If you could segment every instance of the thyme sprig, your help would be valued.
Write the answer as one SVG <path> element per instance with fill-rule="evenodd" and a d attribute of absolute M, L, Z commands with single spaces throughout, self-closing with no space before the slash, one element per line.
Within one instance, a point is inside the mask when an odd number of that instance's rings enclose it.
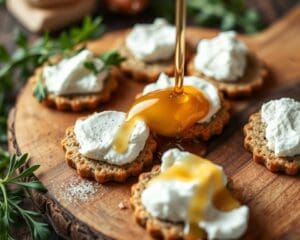
<path fill-rule="evenodd" d="M 27 225 L 33 239 L 39 240 L 40 239 L 48 239 L 50 233 L 48 225 L 38 220 L 41 216 L 39 213 L 22 208 L 21 204 L 26 197 L 27 192 L 32 189 L 43 192 L 46 190 L 40 182 L 36 180 L 29 180 L 33 175 L 33 174 L 39 167 L 39 165 L 34 165 L 25 169 L 25 170 L 20 173 L 17 172 L 17 169 L 24 167 L 28 159 L 28 155 L 24 154 L 19 156 L 15 155 L 10 156 L 6 151 L 0 150 L 0 164 L 1 168 L 0 183 L 0 239 L 14 239 L 13 233 L 12 231 L 17 222 L 19 216 L 21 217 Z M 4 166 L 8 163 L 8 168 L 4 170 Z M 27 181 L 23 181 L 26 177 Z"/>

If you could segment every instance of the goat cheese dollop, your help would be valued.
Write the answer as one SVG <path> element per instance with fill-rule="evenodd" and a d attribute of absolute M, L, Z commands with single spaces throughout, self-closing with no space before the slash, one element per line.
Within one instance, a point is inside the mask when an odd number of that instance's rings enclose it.
<path fill-rule="evenodd" d="M 207 76 L 213 78 L 217 80 L 226 82 L 231 81 L 237 81 L 244 74 L 247 63 L 247 56 L 248 50 L 245 44 L 236 38 L 236 33 L 232 31 L 227 32 L 223 32 L 214 38 L 210 39 L 204 39 L 200 41 L 197 47 L 197 53 L 194 59 L 194 64 L 196 69 L 200 71 Z"/>
<path fill-rule="evenodd" d="M 186 223 L 188 220 L 188 205 L 191 199 L 195 194 L 197 187 L 202 182 L 196 181 L 185 181 L 178 179 L 153 179 L 152 181 L 142 193 L 141 200 L 146 209 L 151 215 L 160 219 L 176 222 L 182 222 Z M 248 222 L 249 210 L 247 206 L 241 206 L 230 211 L 223 212 L 215 208 L 212 203 L 211 194 L 212 189 L 208 189 L 209 202 L 205 209 L 204 218 L 197 224 L 207 232 L 209 239 L 235 239 L 243 235 L 247 228 Z M 163 173 L 173 166 L 179 163 L 192 154 L 188 152 L 183 152 L 178 149 L 171 149 L 164 153 L 162 157 L 161 172 Z M 218 168 L 222 171 L 224 186 L 227 182 L 227 178 L 221 167 Z"/>
<path fill-rule="evenodd" d="M 59 95 L 82 94 L 100 92 L 103 90 L 104 84 L 107 77 L 109 73 L 105 68 L 103 61 L 98 58 L 95 58 L 93 53 L 89 50 L 86 49 L 81 51 L 77 54 L 70 58 L 66 58 L 62 60 L 58 63 L 53 65 L 48 65 L 43 68 L 42 75 L 44 79 L 46 88 L 48 92 Z M 85 67 L 85 63 L 92 62 L 99 73 L 97 74 Z"/>
<path fill-rule="evenodd" d="M 261 109 L 261 114 L 262 120 L 266 125 L 265 135 L 267 142 L 267 147 L 274 152 L 276 156 L 286 157 L 289 156 L 295 156 L 300 154 L 300 102 L 290 98 L 283 98 L 276 100 L 272 100 L 264 104 Z"/>
<path fill-rule="evenodd" d="M 175 27 L 171 25 L 164 19 L 159 18 L 155 20 L 153 24 L 136 24 L 133 29 L 128 35 L 126 39 L 126 45 L 127 47 L 137 59 L 147 62 L 150 62 L 162 60 L 166 60 L 170 59 L 173 55 L 175 50 L 176 32 Z"/>
<path fill-rule="evenodd" d="M 125 112 L 111 111 L 102 111 L 104 112 L 97 113 L 83 120 L 77 120 L 75 124 L 74 131 L 78 142 L 80 146 L 79 151 L 83 156 L 96 160 L 102 161 L 116 165 L 123 165 L 134 161 L 143 149 L 148 138 L 149 134 L 149 129 L 143 120 L 137 120 L 130 136 L 126 152 L 120 153 L 113 148 L 113 141 L 116 134 L 121 125 L 124 123 L 126 116 Z"/>

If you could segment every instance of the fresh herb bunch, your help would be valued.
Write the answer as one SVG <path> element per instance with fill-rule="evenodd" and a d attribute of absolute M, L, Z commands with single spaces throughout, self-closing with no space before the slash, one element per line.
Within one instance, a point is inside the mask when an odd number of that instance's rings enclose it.
<path fill-rule="evenodd" d="M 20 31 L 16 32 L 15 42 L 18 48 L 11 56 L 4 46 L 0 45 L 0 143 L 5 143 L 6 139 L 6 126 L 7 106 L 6 101 L 10 92 L 11 92 L 13 84 L 13 79 L 18 79 L 22 81 L 26 80 L 32 73 L 36 67 L 47 61 L 50 57 L 58 54 L 66 56 L 70 56 L 73 52 L 75 46 L 78 47 L 83 46 L 85 41 L 98 37 L 104 32 L 104 27 L 102 23 L 102 18 L 98 17 L 93 19 L 89 16 L 84 18 L 82 26 L 71 28 L 67 31 L 62 32 L 58 37 L 50 37 L 49 34 L 45 34 L 32 45 L 29 44 L 29 41 L 26 35 Z"/>
<path fill-rule="evenodd" d="M 244 0 L 187 0 L 188 15 L 191 19 L 191 21 L 202 26 L 219 27 L 224 31 L 229 30 L 236 30 L 243 31 L 247 33 L 254 33 L 262 29 L 263 25 L 262 25 L 260 17 L 257 12 L 253 9 L 248 9 L 246 5 Z M 174 0 L 166 0 L 161 3 L 161 1 L 153 1 L 152 8 L 155 14 L 159 16 L 167 18 L 170 22 L 174 20 L 174 14 L 169 13 L 174 13 L 175 7 Z"/>
<path fill-rule="evenodd" d="M 220 26 L 222 30 L 230 30 L 235 29 L 244 31 L 247 33 L 253 33 L 258 31 L 262 29 L 262 26 L 260 18 L 257 12 L 253 9 L 248 9 L 246 5 L 244 0 L 188 0 L 188 6 L 191 13 L 195 22 L 196 23 L 205 26 Z"/>
<path fill-rule="evenodd" d="M 2 45 L 0 48 L 0 61 L 3 65 L 0 71 L 0 80 L 7 79 L 11 79 L 16 70 L 20 70 L 22 78 L 27 78 L 37 66 L 47 61 L 50 57 L 58 54 L 67 56 L 73 53 L 74 47 L 85 42 L 89 39 L 94 38 L 103 33 L 104 28 L 102 24 L 101 25 L 102 20 L 99 16 L 93 20 L 89 16 L 84 18 L 82 27 L 73 27 L 68 31 L 64 31 L 56 38 L 51 38 L 48 33 L 38 40 L 31 46 L 30 45 L 26 36 L 22 32 L 18 31 L 16 38 L 16 43 L 19 48 L 16 51 L 11 57 Z"/>
<path fill-rule="evenodd" d="M 29 180 L 33 175 L 34 172 L 38 169 L 39 165 L 33 165 L 22 172 L 18 174 L 17 170 L 25 165 L 29 155 L 25 154 L 18 156 L 13 154 L 10 158 L 8 153 L 2 150 L 0 152 L 0 230 L 0 240 L 10 239 L 14 239 L 12 233 L 12 229 L 16 224 L 20 216 L 27 225 L 33 239 L 49 239 L 50 232 L 47 224 L 36 220 L 42 216 L 38 213 L 24 209 L 20 206 L 30 189 L 44 192 L 46 190 L 40 182 L 36 180 Z M 24 178 L 28 178 L 28 181 L 24 182 Z M 6 164 L 8 164 L 8 168 L 6 170 Z"/>

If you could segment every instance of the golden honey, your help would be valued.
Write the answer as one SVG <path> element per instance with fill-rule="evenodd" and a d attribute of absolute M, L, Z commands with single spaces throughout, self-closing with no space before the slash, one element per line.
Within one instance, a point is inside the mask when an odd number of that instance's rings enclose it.
<path fill-rule="evenodd" d="M 192 126 L 208 114 L 210 106 L 209 102 L 202 92 L 195 88 L 190 86 L 183 86 L 184 80 L 185 40 L 185 33 L 186 5 L 185 0 L 177 0 L 176 9 L 176 26 L 177 30 L 176 37 L 175 60 L 175 86 L 167 89 L 152 92 L 137 98 L 127 113 L 126 121 L 120 128 L 114 140 L 113 145 L 115 150 L 122 153 L 127 149 L 130 136 L 137 120 L 143 120 L 149 127 L 154 132 L 162 136 L 173 137 L 181 133 Z M 188 211 L 188 218 L 186 223 L 188 231 L 184 239 L 192 240 L 204 236 L 204 231 L 197 225 L 203 218 L 208 206 L 212 202 L 213 206 L 222 211 L 229 211 L 240 206 L 239 202 L 234 199 L 224 185 L 222 170 L 216 165 L 207 160 L 194 155 L 190 155 L 155 178 L 150 183 L 159 179 L 168 180 L 196 181 L 199 183 L 194 196 L 189 202 Z"/>
<path fill-rule="evenodd" d="M 229 211 L 240 206 L 239 202 L 233 198 L 231 194 L 224 185 L 222 171 L 219 167 L 208 160 L 202 158 L 192 154 L 185 158 L 162 173 L 152 180 L 150 183 L 157 180 L 179 180 L 188 182 L 197 181 L 198 185 L 195 194 L 189 203 L 188 210 L 188 227 L 189 232 L 187 233 L 188 239 L 193 239 L 200 234 L 202 230 L 198 227 L 198 223 L 203 219 L 206 210 L 212 198 L 212 201 L 214 207 L 222 211 Z"/>
<path fill-rule="evenodd" d="M 135 101 L 129 111 L 128 110 L 126 121 L 120 128 L 114 140 L 113 145 L 115 150 L 122 153 L 127 149 L 130 136 L 137 120 L 144 120 L 151 130 L 156 133 L 163 136 L 172 137 L 178 135 L 186 129 L 190 127 L 207 115 L 210 105 L 204 94 L 197 89 L 190 86 L 183 87 L 184 77 L 185 53 L 185 32 L 186 10 L 186 5 L 185 0 L 177 0 L 176 7 L 176 36 L 175 59 L 175 86 L 171 88 L 155 91 L 142 96 Z"/>
<path fill-rule="evenodd" d="M 126 150 L 132 130 L 135 124 L 136 120 L 140 119 L 146 122 L 146 123 L 152 131 L 160 135 L 172 137 L 177 135 L 186 129 L 190 127 L 207 115 L 210 106 L 208 101 L 204 94 L 195 88 L 190 86 L 185 86 L 182 94 L 175 93 L 172 88 L 152 92 L 137 99 L 128 112 L 126 121 L 120 128 L 114 140 L 114 148 L 121 153 Z"/>
<path fill-rule="evenodd" d="M 200 90 L 190 86 L 183 86 L 184 78 L 185 52 L 185 38 L 186 4 L 185 0 L 177 0 L 176 5 L 176 36 L 175 59 L 175 86 L 171 88 L 155 91 L 142 96 L 135 101 L 127 114 L 127 117 L 125 122 L 120 128 L 113 142 L 113 146 L 116 151 L 122 153 L 127 149 L 130 136 L 137 120 L 144 120 L 151 130 L 156 133 L 163 136 L 172 137 L 178 135 L 185 130 L 190 127 L 203 118 L 208 114 L 210 105 L 209 102 Z"/>
<path fill-rule="evenodd" d="M 185 63 L 185 37 L 186 15 L 186 1 L 184 0 L 177 0 L 176 5 L 176 36 L 175 57 L 175 84 L 174 91 L 179 94 L 183 92 L 184 75 Z"/>

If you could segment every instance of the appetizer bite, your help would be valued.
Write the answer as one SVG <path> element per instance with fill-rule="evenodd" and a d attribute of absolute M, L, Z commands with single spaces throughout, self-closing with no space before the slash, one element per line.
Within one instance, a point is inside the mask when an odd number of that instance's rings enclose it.
<path fill-rule="evenodd" d="M 69 127 L 66 131 L 65 137 L 62 141 L 62 145 L 65 151 L 65 157 L 69 166 L 75 168 L 80 176 L 90 178 L 94 178 L 97 182 L 102 183 L 110 181 L 123 182 L 130 176 L 135 176 L 141 173 L 144 167 L 148 167 L 152 165 L 153 154 L 156 149 L 156 143 L 147 125 L 141 120 L 135 122 L 128 140 L 127 148 L 122 151 L 118 151 L 114 144 L 114 139 L 120 127 L 125 120 L 125 113 L 116 111 L 106 111 L 92 115 L 85 119 L 76 120 L 75 126 Z"/>
<path fill-rule="evenodd" d="M 180 133 L 176 136 L 185 139 L 198 138 L 202 140 L 208 140 L 212 136 L 221 133 L 224 127 L 229 121 L 230 117 L 229 110 L 230 106 L 229 102 L 224 99 L 221 92 L 212 84 L 204 80 L 199 77 L 191 76 L 185 76 L 184 79 L 184 87 L 192 87 L 201 92 L 204 96 L 206 101 L 203 104 L 203 109 L 207 108 L 206 114 L 199 120 L 194 124 Z M 161 90 L 173 87 L 175 84 L 175 78 L 169 77 L 166 74 L 162 73 L 161 74 L 156 82 L 146 85 L 141 95 L 145 95 L 154 91 Z M 184 116 L 184 118 L 188 118 L 190 116 Z"/>
<path fill-rule="evenodd" d="M 255 113 L 251 115 L 248 123 L 244 127 L 244 132 L 245 136 L 244 143 L 246 149 L 253 153 L 253 159 L 255 162 L 263 164 L 268 169 L 273 172 L 282 172 L 289 175 L 296 175 L 300 169 L 300 102 L 290 98 L 283 98 L 276 100 L 272 100 L 262 105 L 260 112 Z"/>
<path fill-rule="evenodd" d="M 197 52 L 188 65 L 188 74 L 200 76 L 213 83 L 223 92 L 229 97 L 233 97 L 251 95 L 253 91 L 262 87 L 264 78 L 267 74 L 266 68 L 260 59 L 257 58 L 256 55 L 249 50 L 244 43 L 236 38 L 236 33 L 232 31 L 227 32 L 223 32 L 214 38 L 210 39 L 204 39 L 199 42 L 197 48 Z"/>
<path fill-rule="evenodd" d="M 116 51 L 107 52 L 97 57 L 94 53 L 87 49 L 82 49 L 74 55 L 70 57 L 52 59 L 52 63 L 49 63 L 38 70 L 33 78 L 35 85 L 33 92 L 38 101 L 50 107 L 56 108 L 59 110 L 65 110 L 78 111 L 95 109 L 99 104 L 109 100 L 112 93 L 117 87 L 118 83 L 118 69 L 114 67 L 120 64 L 124 59 Z"/>
<path fill-rule="evenodd" d="M 155 20 L 153 24 L 136 24 L 119 46 L 118 51 L 128 59 L 121 64 L 121 69 L 126 75 L 132 79 L 139 81 L 151 82 L 155 81 L 161 72 L 164 72 L 168 75 L 174 75 L 174 59 L 176 36 L 176 30 L 174 26 L 168 24 L 166 20 L 160 18 Z"/>
<path fill-rule="evenodd" d="M 161 239 L 234 239 L 241 237 L 247 229 L 249 210 L 247 206 L 241 206 L 239 202 L 234 198 L 226 187 L 227 183 L 227 178 L 222 168 L 205 159 L 187 152 L 183 152 L 177 149 L 171 149 L 163 154 L 161 166 L 154 167 L 151 172 L 141 174 L 138 183 L 132 186 L 131 204 L 134 210 L 134 214 L 137 222 L 144 227 L 153 237 Z"/>

